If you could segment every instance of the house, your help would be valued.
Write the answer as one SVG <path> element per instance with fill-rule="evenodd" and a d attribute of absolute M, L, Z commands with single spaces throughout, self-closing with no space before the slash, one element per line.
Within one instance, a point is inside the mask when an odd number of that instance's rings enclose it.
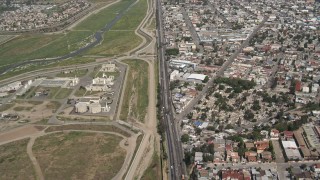
<path fill-rule="evenodd" d="M 222 170 L 221 173 L 221 179 L 224 180 L 231 180 L 229 179 L 236 180 L 244 180 L 244 175 L 242 171 L 243 170 L 234 170 L 228 169 L 230 170 Z"/>
<path fill-rule="evenodd" d="M 239 162 L 240 160 L 240 156 L 239 158 L 238 152 L 227 151 L 227 162 L 229 160 L 235 163 Z"/>
<path fill-rule="evenodd" d="M 276 129 L 271 129 L 270 133 L 270 137 L 272 140 L 276 140 L 279 139 L 279 131 Z"/>
<path fill-rule="evenodd" d="M 292 175 L 296 178 L 294 179 L 301 180 L 313 180 L 313 179 L 310 172 L 304 171 L 306 172 L 298 173 L 300 174 L 296 174 Z"/>
<path fill-rule="evenodd" d="M 257 153 L 253 151 L 247 151 L 249 152 L 245 152 L 245 157 L 248 161 L 249 162 L 256 162 L 257 160 Z"/>
<path fill-rule="evenodd" d="M 316 173 L 320 173 L 320 163 L 314 165 L 314 170 Z"/>
<path fill-rule="evenodd" d="M 261 156 L 263 160 L 268 162 L 272 161 L 272 153 L 269 151 L 265 151 L 261 153 Z"/>
<path fill-rule="evenodd" d="M 199 171 L 198 169 L 198 180 L 209 180 L 210 179 L 209 176 L 209 170 L 204 169 L 200 169 Z"/>
<path fill-rule="evenodd" d="M 269 148 L 269 141 L 258 141 L 254 143 L 256 148 L 257 148 L 257 152 L 258 154 L 262 153 L 265 149 Z"/>
<path fill-rule="evenodd" d="M 255 147 L 254 144 L 255 143 L 250 142 L 246 142 L 245 145 L 246 149 L 250 149 L 249 150 Z"/>
<path fill-rule="evenodd" d="M 201 152 L 195 152 L 195 159 L 194 160 L 195 164 L 202 164 L 203 162 L 203 153 Z"/>

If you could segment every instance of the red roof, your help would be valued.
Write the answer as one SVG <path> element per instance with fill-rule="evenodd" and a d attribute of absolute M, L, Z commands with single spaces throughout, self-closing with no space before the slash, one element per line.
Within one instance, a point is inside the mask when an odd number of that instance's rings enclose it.
<path fill-rule="evenodd" d="M 242 171 L 243 170 L 222 170 L 222 179 L 224 180 L 228 179 L 232 178 L 230 179 L 244 180 L 244 175 Z"/>
<path fill-rule="evenodd" d="M 300 91 L 301 89 L 301 82 L 300 81 L 296 81 L 295 90 L 296 91 Z"/>
<path fill-rule="evenodd" d="M 293 137 L 293 131 L 285 131 L 283 132 L 285 137 Z"/>

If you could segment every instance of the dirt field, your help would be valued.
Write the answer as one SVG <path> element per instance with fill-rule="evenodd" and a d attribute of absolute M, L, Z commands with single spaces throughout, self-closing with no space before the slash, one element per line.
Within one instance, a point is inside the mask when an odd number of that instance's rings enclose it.
<path fill-rule="evenodd" d="M 102 131 L 106 131 L 115 132 L 123 135 L 127 137 L 128 137 L 131 135 L 125 131 L 122 130 L 114 126 L 110 125 L 111 126 L 107 125 L 104 126 L 100 125 L 88 125 L 70 124 L 72 125 L 56 126 L 51 126 L 47 129 L 44 131 L 47 132 L 59 131 L 66 130 L 87 130 Z"/>
<path fill-rule="evenodd" d="M 1 146 L 0 147 L 0 179 L 36 179 L 35 177 L 35 173 L 33 167 L 33 165 L 30 160 L 26 151 L 27 144 L 29 140 L 30 139 L 22 139 L 24 140 L 17 141 Z"/>
<path fill-rule="evenodd" d="M 34 101 L 16 100 L 11 107 L 5 110 L 6 113 L 18 115 L 20 117 L 16 120 L 5 120 L 0 122 L 0 132 L 6 131 L 13 128 L 23 125 L 28 122 L 29 123 L 34 123 L 40 121 L 44 119 L 47 119 L 52 116 L 53 112 L 53 110 L 58 108 L 59 104 L 55 101 Z"/>
<path fill-rule="evenodd" d="M 36 139 L 35 143 L 33 147 L 33 152 L 39 163 L 45 178 L 46 179 L 111 179 L 119 170 L 122 167 L 126 154 L 125 150 L 118 145 L 122 138 L 117 136 L 111 135 L 93 133 L 75 132 L 70 132 L 68 133 L 56 133 Z"/>
<path fill-rule="evenodd" d="M 24 126 L 22 127 L 16 128 L 6 132 L 0 134 L 0 143 L 13 140 L 19 138 L 33 135 L 37 133 L 43 129 L 45 127 L 35 126 Z"/>

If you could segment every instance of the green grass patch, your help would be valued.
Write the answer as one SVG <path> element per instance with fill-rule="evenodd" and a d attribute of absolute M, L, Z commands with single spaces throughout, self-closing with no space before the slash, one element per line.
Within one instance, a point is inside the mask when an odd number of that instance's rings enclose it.
<path fill-rule="evenodd" d="M 135 35 L 134 31 L 110 31 L 106 33 L 105 32 L 103 42 L 98 46 L 88 51 L 87 54 L 93 55 L 97 55 L 112 56 L 122 54 L 131 50 L 138 46 L 138 45 L 142 43 L 142 39 L 139 36 Z"/>
<path fill-rule="evenodd" d="M 26 151 L 29 139 L 30 138 L 16 141 L 0 146 L 0 179 L 36 179 L 35 173 L 32 162 L 30 160 L 28 155 Z"/>
<path fill-rule="evenodd" d="M 57 62 L 47 65 L 31 65 L 27 67 L 22 68 L 18 68 L 14 70 L 0 76 L 0 80 L 1 80 L 15 76 L 23 73 L 27 73 L 33 71 L 45 68 L 63 67 L 75 65 L 79 64 L 83 64 L 95 62 L 95 58 L 87 57 L 75 57 L 66 60 Z"/>
<path fill-rule="evenodd" d="M 131 135 L 127 132 L 114 126 L 110 125 L 87 125 L 75 124 L 71 124 L 69 125 L 55 126 L 51 126 L 44 131 L 47 132 L 61 131 L 66 130 L 87 130 L 102 131 L 106 131 L 115 132 L 121 134 L 126 137 L 130 137 Z"/>
<path fill-rule="evenodd" d="M 109 22 L 116 17 L 116 15 L 129 5 L 129 4 L 133 2 L 133 0 L 123 0 L 118 3 L 112 5 L 100 11 L 99 13 L 95 14 L 92 15 L 77 25 L 74 29 L 75 30 L 84 30 L 88 31 L 95 32 L 101 29 Z"/>
<path fill-rule="evenodd" d="M 33 108 L 32 107 L 18 106 L 17 106 L 12 109 L 15 111 L 29 111 Z"/>
<path fill-rule="evenodd" d="M 46 107 L 47 109 L 51 109 L 55 112 L 61 105 L 61 103 L 57 101 L 49 101 L 51 102 L 47 104 Z"/>
<path fill-rule="evenodd" d="M 0 66 L 19 62 L 24 60 L 41 59 L 60 56 L 69 53 L 78 49 L 83 46 L 90 41 L 91 32 L 83 31 L 72 31 L 65 34 L 45 35 L 26 35 L 20 36 L 4 44 L 0 45 Z"/>
<path fill-rule="evenodd" d="M 61 88 L 59 92 L 56 94 L 55 99 L 65 99 L 66 98 L 71 94 L 72 90 L 72 89 L 65 88 Z"/>
<path fill-rule="evenodd" d="M 138 36 L 134 32 L 141 22 L 145 16 L 147 11 L 147 0 L 141 0 L 131 8 L 116 24 L 110 31 L 104 34 L 104 39 L 102 43 L 98 46 L 94 48 L 87 52 L 87 54 L 93 55 L 97 54 L 107 56 L 112 56 L 122 54 L 129 51 L 133 49 L 142 43 L 142 39 Z"/>
<path fill-rule="evenodd" d="M 125 60 L 124 63 L 128 64 L 129 67 L 125 90 L 120 116 L 121 121 L 122 120 L 126 120 L 129 118 L 133 118 L 142 121 L 144 120 L 147 111 L 148 103 L 148 63 L 144 61 L 140 60 Z M 129 109 L 131 105 L 131 112 L 129 115 Z"/>
<path fill-rule="evenodd" d="M 76 69 L 78 70 L 64 71 L 62 72 L 57 74 L 56 76 L 59 77 L 76 77 L 74 76 L 78 77 L 82 77 L 86 75 L 88 71 L 88 69 Z"/>
<path fill-rule="evenodd" d="M 112 30 L 135 30 L 139 25 L 142 21 L 146 15 L 148 7 L 147 2 L 147 0 L 139 0 L 139 2 L 134 5 L 116 24 L 113 28 L 112 26 Z"/>

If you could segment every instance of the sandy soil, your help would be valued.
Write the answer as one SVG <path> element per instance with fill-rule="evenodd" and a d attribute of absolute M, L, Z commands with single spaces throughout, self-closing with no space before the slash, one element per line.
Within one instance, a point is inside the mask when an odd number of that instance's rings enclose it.
<path fill-rule="evenodd" d="M 33 125 L 28 125 L 26 126 L 25 126 L 17 128 L 11 130 L 0 134 L 0 145 L 8 141 L 12 141 L 16 139 L 23 139 L 23 138 L 31 136 L 37 134 L 43 130 L 41 129 L 45 129 L 43 128 L 45 127 L 39 128 L 39 126 Z"/>

